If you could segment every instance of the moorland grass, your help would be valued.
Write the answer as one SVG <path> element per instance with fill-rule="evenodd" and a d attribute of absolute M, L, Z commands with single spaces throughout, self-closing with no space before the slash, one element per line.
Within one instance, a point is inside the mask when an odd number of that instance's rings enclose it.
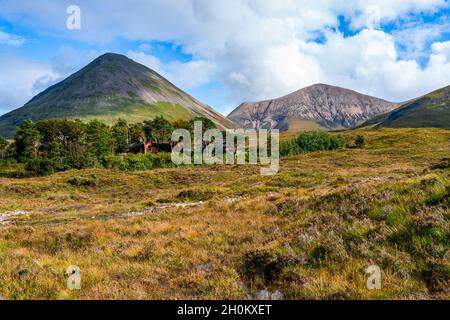
<path fill-rule="evenodd" d="M 0 213 L 19 211 L 24 213 L 10 218 L 11 224 L 0 226 L 0 296 L 10 299 L 160 299 L 175 298 L 198 299 L 245 299 L 263 289 L 281 292 L 286 299 L 448 299 L 450 228 L 450 168 L 448 164 L 450 145 L 450 131 L 433 129 L 367 129 L 339 133 L 350 146 L 360 134 L 366 143 L 360 148 L 316 152 L 283 158 L 279 174 L 271 177 L 260 176 L 258 166 L 196 166 L 129 172 L 101 169 L 73 170 L 39 178 L 13 178 L 7 175 L 0 177 Z M 365 269 L 374 263 L 382 269 L 382 290 L 367 290 Z M 65 270 L 72 265 L 80 266 L 82 274 L 82 290 L 67 290 Z M 200 203 L 189 207 L 170 206 L 181 203 Z"/>

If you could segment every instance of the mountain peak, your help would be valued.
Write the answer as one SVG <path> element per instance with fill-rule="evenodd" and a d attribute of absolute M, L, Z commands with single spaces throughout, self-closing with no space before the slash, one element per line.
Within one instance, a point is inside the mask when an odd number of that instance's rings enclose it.
<path fill-rule="evenodd" d="M 227 117 L 244 127 L 250 127 L 298 131 L 308 129 L 336 129 L 351 128 L 379 114 L 385 113 L 395 109 L 399 105 L 384 100 L 362 94 L 351 90 L 325 84 L 319 83 L 304 88 L 282 97 L 275 99 L 252 103 L 243 103 Z"/>
<path fill-rule="evenodd" d="M 321 83 L 317 83 L 310 86 L 308 86 L 297 91 L 297 92 L 302 91 L 310 91 L 314 90 L 321 91 L 330 91 L 334 93 L 332 94 L 353 94 L 369 96 L 364 94 L 363 94 L 351 89 L 341 87 L 333 85 Z"/>
<path fill-rule="evenodd" d="M 108 52 L 96 58 L 93 62 L 99 61 L 102 62 L 124 61 L 133 63 L 137 63 L 125 55 L 114 53 Z"/>
<path fill-rule="evenodd" d="M 113 58 L 124 58 L 129 59 L 124 55 L 116 53 L 108 52 L 101 55 L 96 59 Z"/>
<path fill-rule="evenodd" d="M 236 127 L 233 123 L 212 109 L 181 90 L 157 73 L 143 65 L 136 62 L 123 55 L 114 53 L 104 53 L 79 71 L 35 96 L 24 106 L 0 117 L 0 134 L 10 137 L 14 134 L 15 127 L 27 119 L 31 119 L 35 121 L 51 118 L 58 118 L 99 119 L 110 123 L 114 122 L 120 117 L 132 122 L 141 122 L 162 115 L 170 120 L 181 118 L 187 119 L 197 116 L 203 116 L 215 122 L 222 129 Z"/>
<path fill-rule="evenodd" d="M 328 84 L 322 83 L 318 83 L 311 85 L 304 88 L 302 89 L 313 88 L 321 88 L 319 89 L 326 88 L 335 88 L 337 87 Z M 302 90 L 301 88 L 300 90 Z"/>

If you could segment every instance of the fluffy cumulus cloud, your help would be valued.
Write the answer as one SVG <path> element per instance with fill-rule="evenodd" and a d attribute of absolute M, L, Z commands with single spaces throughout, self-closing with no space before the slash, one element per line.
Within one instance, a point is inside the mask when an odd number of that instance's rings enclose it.
<path fill-rule="evenodd" d="M 88 52 L 81 52 L 71 47 L 66 46 L 62 46 L 54 55 L 50 60 L 46 61 L 31 59 L 8 52 L 0 55 L 0 114 L 1 114 L 21 106 L 28 101 L 32 97 L 52 85 L 62 80 L 88 63 L 98 55 L 96 51 Z"/>
<path fill-rule="evenodd" d="M 126 54 L 129 58 L 150 68 L 161 74 L 161 75 L 170 80 L 176 85 L 180 87 L 189 89 L 203 85 L 209 82 L 212 78 L 211 74 L 214 69 L 214 65 L 206 61 L 199 60 L 195 60 L 187 62 L 172 61 L 172 62 L 164 64 L 155 56 L 144 53 L 146 52 L 129 50 Z"/>
<path fill-rule="evenodd" d="M 450 62 L 450 41 L 445 41 L 447 42 L 438 42 L 433 44 L 432 46 L 432 50 L 433 54 L 430 61 L 434 61 L 436 59 L 441 60 L 441 63 Z"/>
<path fill-rule="evenodd" d="M 164 63 L 154 55 L 147 53 L 151 45 L 139 45 L 125 52 L 129 57 L 154 69 L 182 88 L 191 88 L 213 82 L 223 84 L 229 103 L 235 105 L 243 101 L 273 98 L 318 82 L 334 84 L 392 100 L 399 101 L 406 100 L 450 83 L 449 43 L 439 40 L 449 27 L 449 23 L 445 16 L 434 23 L 427 23 L 417 18 L 424 14 L 430 15 L 449 8 L 449 2 L 445 0 L 263 0 L 165 0 L 93 1 L 81 0 L 77 1 L 82 13 L 82 29 L 76 32 L 65 30 L 65 2 L 48 0 L 36 1 L 10 1 L 0 0 L 1 11 L 0 18 L 30 26 L 46 26 L 63 35 L 84 42 L 101 46 L 118 39 L 125 39 L 141 43 L 156 40 L 175 43 L 183 48 L 183 52 L 193 57 L 191 61 L 174 61 Z M 339 27 L 344 19 L 348 30 L 345 35 Z M 390 24 L 394 26 L 387 31 L 382 25 Z"/>
<path fill-rule="evenodd" d="M 321 75 L 321 82 L 347 87 L 363 92 L 395 101 L 403 101 L 428 92 L 432 90 L 450 84 L 449 70 L 450 66 L 448 59 L 447 43 L 437 43 L 433 44 L 428 64 L 423 68 L 415 59 L 399 59 L 395 44 L 394 37 L 379 30 L 365 29 L 351 37 L 345 37 L 338 33 L 330 33 L 327 37 L 328 41 L 324 44 L 305 43 L 298 50 L 317 62 L 317 73 Z"/>

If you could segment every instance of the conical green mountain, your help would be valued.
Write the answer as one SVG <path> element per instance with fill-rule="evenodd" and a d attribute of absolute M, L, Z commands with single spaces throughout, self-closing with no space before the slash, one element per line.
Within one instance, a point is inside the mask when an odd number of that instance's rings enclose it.
<path fill-rule="evenodd" d="M 0 117 L 0 134 L 10 138 L 14 133 L 16 126 L 21 124 L 24 120 L 29 118 L 35 121 L 51 118 L 76 118 L 84 120 L 98 119 L 111 123 L 122 117 L 130 122 L 138 122 L 150 119 L 160 115 L 172 120 L 178 118 L 188 119 L 197 116 L 203 116 L 212 120 L 222 129 L 235 127 L 234 123 L 178 88 L 154 71 L 122 55 L 108 53 L 99 57 L 82 69 L 59 83 L 55 84 L 33 98 L 25 105 Z"/>
<path fill-rule="evenodd" d="M 399 108 L 386 114 L 377 117 L 367 122 L 362 126 L 371 126 L 397 128 L 422 128 L 429 127 L 450 129 L 450 85 L 441 89 L 435 91 L 424 96 L 406 103 Z"/>

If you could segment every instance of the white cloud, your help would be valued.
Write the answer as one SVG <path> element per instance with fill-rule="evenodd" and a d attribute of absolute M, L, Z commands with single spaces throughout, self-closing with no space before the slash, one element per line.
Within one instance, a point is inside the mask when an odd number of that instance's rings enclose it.
<path fill-rule="evenodd" d="M 106 52 L 98 52 L 94 50 L 90 51 L 76 49 L 70 46 L 64 45 L 58 49 L 56 53 L 50 60 L 51 65 L 53 69 L 64 77 L 72 73 L 77 71 L 89 63 L 101 54 Z"/>
<path fill-rule="evenodd" d="M 35 84 L 45 81 L 45 82 L 55 80 L 61 76 L 53 70 L 50 64 L 40 61 L 34 61 L 15 56 L 0 56 L 0 106 L 4 108 L 0 110 L 5 112 L 21 106 L 28 101 L 31 97 L 39 92 L 41 88 L 37 88 Z"/>
<path fill-rule="evenodd" d="M 410 21 L 402 22 L 401 28 L 394 30 L 392 33 L 399 51 L 399 54 L 402 59 L 427 59 L 430 53 L 430 45 L 438 40 L 445 34 L 450 34 L 450 16 L 444 16 L 431 23 L 424 23 L 422 19 L 416 17 Z"/>
<path fill-rule="evenodd" d="M 211 63 L 200 60 L 196 60 L 185 62 L 174 61 L 166 64 L 164 64 L 155 56 L 140 52 L 129 50 L 126 55 L 131 59 L 144 65 L 154 70 L 176 85 L 186 89 L 194 88 L 207 83 L 211 80 L 214 67 Z"/>
<path fill-rule="evenodd" d="M 38 61 L 15 55 L 9 54 L 0 55 L 0 114 L 22 106 L 35 95 L 80 69 L 100 54 L 94 51 L 85 52 L 63 45 L 49 61 Z"/>
<path fill-rule="evenodd" d="M 352 12 L 352 17 L 351 26 L 357 29 L 367 27 L 374 27 L 379 23 L 393 20 L 402 17 L 404 17 L 411 13 L 432 12 L 436 11 L 439 8 L 448 7 L 449 5 L 446 0 L 354 0 L 352 1 L 341 1 L 343 2 L 347 12 Z"/>
<path fill-rule="evenodd" d="M 0 31 L 0 46 L 2 45 L 6 45 L 10 46 L 19 47 L 25 42 L 25 38 L 24 38 L 20 36 L 8 33 L 1 30 Z"/>
<path fill-rule="evenodd" d="M 441 57 L 438 59 L 443 59 L 440 61 L 444 61 L 450 63 L 450 41 L 445 41 L 447 42 L 437 42 L 435 43 L 431 46 L 433 54 L 431 57 L 433 59 L 437 59 L 437 57 Z"/>
<path fill-rule="evenodd" d="M 306 50 L 315 58 L 319 60 L 319 64 L 325 73 L 323 80 L 326 82 L 351 88 L 366 93 L 396 101 L 403 101 L 426 93 L 432 90 L 450 84 L 450 62 L 444 57 L 448 57 L 448 44 L 434 44 L 430 61 L 427 66 L 423 68 L 414 59 L 400 60 L 395 46 L 394 37 L 382 31 L 365 29 L 354 36 L 345 38 L 338 34 L 330 34 L 327 44 L 319 45 L 312 45 L 313 51 Z"/>

